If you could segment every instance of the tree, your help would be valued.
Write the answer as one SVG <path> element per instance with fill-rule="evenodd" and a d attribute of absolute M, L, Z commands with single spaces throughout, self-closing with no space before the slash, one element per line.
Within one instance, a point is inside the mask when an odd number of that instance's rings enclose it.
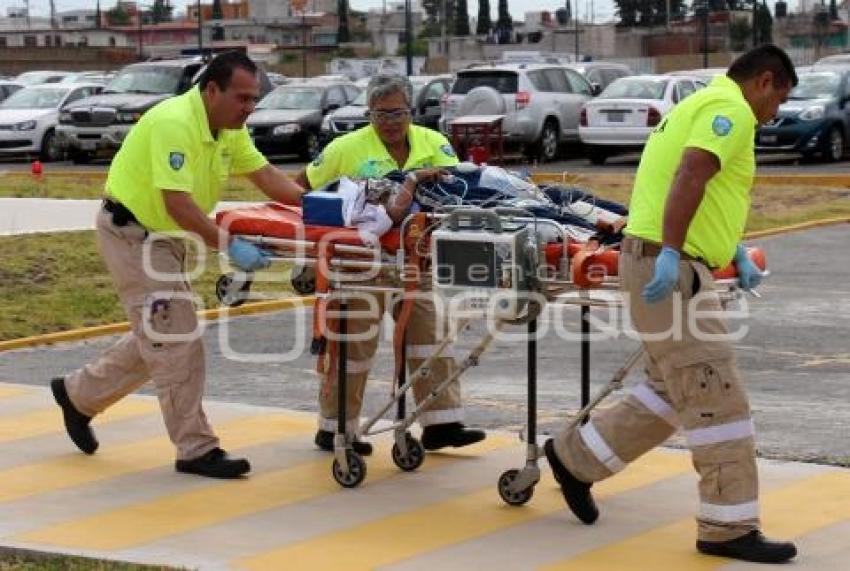
<path fill-rule="evenodd" d="M 338 22 L 337 43 L 345 43 L 350 41 L 349 22 L 348 23 L 349 11 L 348 0 L 338 0 Z"/>
<path fill-rule="evenodd" d="M 498 18 L 496 24 L 496 30 L 499 44 L 510 43 L 513 30 L 512 19 L 508 7 L 508 0 L 499 0 L 498 9 Z"/>
<path fill-rule="evenodd" d="M 172 20 L 172 16 L 173 8 L 168 0 L 155 0 L 150 13 L 153 23 L 167 22 Z M 215 14 L 215 2 L 213 8 L 213 14 Z"/>
<path fill-rule="evenodd" d="M 130 25 L 130 16 L 123 6 L 118 4 L 114 7 L 106 12 L 106 17 L 110 26 L 125 26 Z"/>
<path fill-rule="evenodd" d="M 212 7 L 211 15 L 211 19 L 216 20 L 220 20 L 224 19 L 223 11 L 221 3 L 221 0 L 213 0 Z"/>
<path fill-rule="evenodd" d="M 492 24 L 490 12 L 490 5 L 489 0 L 479 0 L 479 7 L 477 24 L 476 29 L 476 35 L 485 35 L 489 34 Z"/>
<path fill-rule="evenodd" d="M 770 43 L 772 42 L 772 31 L 773 19 L 769 10 L 765 4 L 762 3 L 757 6 L 756 10 L 757 20 L 756 24 L 757 44 Z"/>
<path fill-rule="evenodd" d="M 830 0 L 829 7 L 829 17 L 831 21 L 835 21 L 839 19 L 837 8 L 836 0 Z"/>
<path fill-rule="evenodd" d="M 622 27 L 643 27 L 664 26 L 667 21 L 667 0 L 614 0 L 616 7 L 616 11 L 620 20 L 618 25 Z M 670 0 L 669 4 L 670 10 L 670 20 L 681 19 L 686 12 L 685 0 Z M 713 0 L 722 2 L 725 0 Z"/>
<path fill-rule="evenodd" d="M 454 35 L 459 36 L 469 36 L 470 34 L 468 9 L 467 4 L 467 0 L 457 0 L 455 6 L 456 4 Z"/>

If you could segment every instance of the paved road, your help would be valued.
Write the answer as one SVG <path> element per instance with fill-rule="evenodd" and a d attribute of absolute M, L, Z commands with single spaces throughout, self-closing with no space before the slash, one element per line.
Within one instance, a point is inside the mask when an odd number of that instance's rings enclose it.
<path fill-rule="evenodd" d="M 759 451 L 768 456 L 850 464 L 850 395 L 847 317 L 850 313 L 850 286 L 847 282 L 847 244 L 850 237 L 850 227 L 842 225 L 758 241 L 765 248 L 773 275 L 761 289 L 765 297 L 751 304 L 750 332 L 739 346 L 739 363 L 748 383 L 758 430 Z M 282 406 L 289 409 L 315 412 L 317 385 L 305 335 L 297 334 L 310 329 L 310 315 L 291 312 L 237 319 L 208 327 L 208 395 L 211 399 L 251 404 Z M 524 348 L 516 342 L 500 342 L 485 355 L 481 364 L 466 376 L 463 383 L 469 423 L 488 427 L 517 428 L 523 425 L 525 381 Z M 544 424 L 555 424 L 578 402 L 579 352 L 576 341 L 565 341 L 550 333 L 541 341 L 539 366 L 541 419 Z M 108 338 L 91 342 L 0 354 L 0 380 L 41 385 L 49 378 L 85 363 L 111 342 Z M 628 339 L 595 343 L 592 353 L 594 386 L 598 386 L 616 370 L 635 345 Z M 391 352 L 383 344 L 367 397 L 370 411 L 385 394 L 390 373 Z M 293 351 L 294 359 L 286 362 L 245 362 L 228 357 L 232 352 L 256 354 L 268 360 L 281 351 Z M 563 321 L 570 332 L 577 331 L 576 311 L 567 311 Z M 477 334 L 469 334 L 456 352 L 463 353 Z"/>

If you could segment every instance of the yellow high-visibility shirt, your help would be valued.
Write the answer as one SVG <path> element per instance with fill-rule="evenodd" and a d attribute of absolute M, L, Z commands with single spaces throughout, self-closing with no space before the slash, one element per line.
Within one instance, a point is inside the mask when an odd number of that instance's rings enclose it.
<path fill-rule="evenodd" d="M 162 194 L 163 190 L 188 192 L 198 207 L 206 214 L 211 213 L 219 201 L 221 189 L 231 174 L 247 174 L 263 168 L 269 161 L 256 149 L 246 128 L 219 131 L 216 138 L 212 135 L 200 91 L 197 86 L 183 95 L 167 99 L 147 111 L 130 131 L 111 164 L 106 183 L 106 193 L 127 207 L 147 230 L 162 232 L 181 232 L 180 228 L 167 212 Z"/>
<path fill-rule="evenodd" d="M 737 84 L 726 76 L 718 76 L 705 88 L 689 96 L 670 111 L 649 137 L 640 161 L 629 208 L 629 218 L 625 233 L 661 244 L 665 205 L 684 151 L 688 147 L 706 150 L 715 155 L 720 163 L 720 170 L 708 181 L 703 199 L 688 228 L 683 249 L 685 253 L 704 260 L 714 267 L 725 267 L 734 256 L 736 246 L 742 237 L 751 201 L 750 192 L 755 172 L 754 141 L 757 119 Z"/>

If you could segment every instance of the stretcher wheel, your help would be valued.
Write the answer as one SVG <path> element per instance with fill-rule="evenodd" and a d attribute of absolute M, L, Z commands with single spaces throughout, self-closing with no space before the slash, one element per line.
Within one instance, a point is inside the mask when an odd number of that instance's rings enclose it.
<path fill-rule="evenodd" d="M 247 298 L 252 284 L 252 281 L 247 273 L 239 276 L 232 273 L 228 273 L 220 276 L 216 282 L 215 290 L 216 296 L 220 303 L 228 307 L 237 307 L 243 304 Z"/>
<path fill-rule="evenodd" d="M 534 489 L 533 485 L 519 492 L 514 492 L 510 490 L 510 486 L 516 479 L 519 473 L 517 469 L 506 470 L 499 478 L 498 483 L 498 492 L 503 501 L 509 505 L 515 506 L 519 506 L 523 505 L 529 501 L 533 495 Z"/>
<path fill-rule="evenodd" d="M 401 451 L 397 444 L 394 444 L 392 448 L 392 458 L 395 464 L 403 471 L 413 471 L 420 467 L 424 461 L 425 454 L 423 446 L 418 440 L 408 433 L 406 433 L 405 437 L 407 449 L 407 455 L 402 455 Z"/>
<path fill-rule="evenodd" d="M 366 464 L 361 455 L 351 450 L 346 450 L 346 456 L 349 468 L 348 473 L 343 473 L 342 469 L 337 459 L 333 460 L 332 471 L 333 477 L 340 486 L 347 488 L 352 488 L 356 487 L 363 482 L 366 476 L 367 469 Z"/>
<path fill-rule="evenodd" d="M 295 292 L 301 295 L 312 295 L 316 290 L 316 277 L 315 268 L 301 265 L 295 265 L 292 267 L 290 280 L 292 288 Z"/>

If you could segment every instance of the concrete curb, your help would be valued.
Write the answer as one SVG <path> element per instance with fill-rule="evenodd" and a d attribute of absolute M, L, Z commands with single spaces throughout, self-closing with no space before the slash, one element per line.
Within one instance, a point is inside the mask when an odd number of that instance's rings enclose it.
<path fill-rule="evenodd" d="M 781 227 L 747 233 L 745 235 L 745 239 L 755 239 L 775 236 L 780 234 L 784 234 L 797 231 L 802 231 L 822 227 L 840 224 L 845 224 L 850 223 L 850 217 L 842 217 L 838 218 L 833 218 L 818 220 Z"/>
<path fill-rule="evenodd" d="M 129 331 L 130 327 L 129 321 L 105 325 L 78 329 L 16 339 L 0 342 L 0 352 L 51 344 L 76 341 L 97 337 L 122 333 Z M 315 300 L 312 296 L 252 303 L 233 308 L 225 307 L 201 311 L 197 314 L 204 320 L 211 321 L 229 317 L 240 316 L 286 310 L 312 305 Z"/>

